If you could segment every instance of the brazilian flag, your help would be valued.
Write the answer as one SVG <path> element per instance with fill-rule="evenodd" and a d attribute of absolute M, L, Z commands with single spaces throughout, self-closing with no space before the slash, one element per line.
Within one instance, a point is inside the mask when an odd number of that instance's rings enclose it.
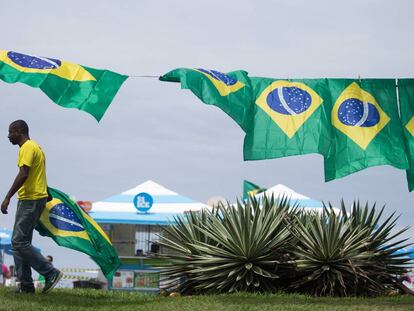
<path fill-rule="evenodd" d="M 41 235 L 51 237 L 58 245 L 76 250 L 84 253 L 90 256 L 97 264 L 100 267 L 106 278 L 111 279 L 121 263 L 119 258 L 111 242 L 107 236 L 97 223 L 73 201 L 64 193 L 56 189 L 48 188 L 49 198 L 36 229 Z"/>
<path fill-rule="evenodd" d="M 398 90 L 400 106 L 401 122 L 404 132 L 408 158 L 410 164 L 410 168 L 406 172 L 408 184 L 409 191 L 414 190 L 414 79 L 398 79 Z"/>
<path fill-rule="evenodd" d="M 181 88 L 189 89 L 205 103 L 217 106 L 239 124 L 246 134 L 244 141 L 244 160 L 251 160 L 269 159 L 301 154 L 316 153 L 326 154 L 329 149 L 330 125 L 327 119 L 325 110 L 330 108 L 330 102 L 324 103 L 324 98 L 329 98 L 329 94 L 326 80 L 321 79 L 315 80 L 290 80 L 248 77 L 247 72 L 243 71 L 230 72 L 226 74 L 215 70 L 179 68 L 160 77 L 160 81 L 181 82 Z"/>
<path fill-rule="evenodd" d="M 342 177 L 371 166 L 388 164 L 401 169 L 408 169 L 408 163 L 398 111 L 394 79 L 365 79 L 361 80 L 341 79 L 285 79 L 254 77 L 249 77 L 245 71 L 238 71 L 225 74 L 218 71 L 196 68 L 180 68 L 171 71 L 160 77 L 161 81 L 180 82 L 182 88 L 189 89 L 205 103 L 217 106 L 238 123 L 245 132 L 244 147 L 244 160 L 259 160 L 314 153 L 321 154 L 324 158 L 326 181 Z"/>
<path fill-rule="evenodd" d="M 243 186 L 243 199 L 245 199 L 246 200 L 249 196 L 253 196 L 267 190 L 265 189 L 267 188 L 263 188 L 249 181 L 245 180 L 244 179 Z"/>
<path fill-rule="evenodd" d="M 73 63 L 53 58 L 35 56 L 11 51 L 0 50 L 0 79 L 8 83 L 12 83 L 21 82 L 33 87 L 41 89 L 52 101 L 61 106 L 67 108 L 76 108 L 89 113 L 99 122 L 121 86 L 128 77 L 108 70 L 101 70 L 90 68 Z"/>
<path fill-rule="evenodd" d="M 245 71 L 236 71 L 225 74 L 216 70 L 181 68 L 172 71 L 160 77 L 160 81 L 181 82 L 181 88 L 189 89 L 205 103 L 217 106 L 239 124 L 246 134 L 244 141 L 244 160 L 256 160 L 276 158 L 294 155 L 313 153 L 327 154 L 329 149 L 331 129 L 326 110 L 330 110 L 330 101 L 324 102 L 324 98 L 329 98 L 329 91 L 327 85 L 327 81 L 323 79 L 291 80 L 249 77 Z"/>
<path fill-rule="evenodd" d="M 243 71 L 235 71 L 227 74 L 214 70 L 210 70 L 199 68 L 190 69 L 186 68 L 180 68 L 170 72 L 165 75 L 160 77 L 160 81 L 181 82 L 182 89 L 189 89 L 202 101 L 207 104 L 217 106 L 232 118 L 244 131 L 248 131 L 251 126 L 251 112 L 252 108 L 249 104 L 252 99 L 252 92 L 247 72 Z"/>
<path fill-rule="evenodd" d="M 329 86 L 331 98 L 334 103 L 331 113 L 332 124 L 335 130 L 329 154 L 325 158 L 325 180 L 332 180 L 372 166 L 381 165 L 391 165 L 400 169 L 407 169 L 409 165 L 407 158 L 402 129 L 398 112 L 395 79 L 364 79 L 360 80 L 340 79 L 329 79 Z"/>

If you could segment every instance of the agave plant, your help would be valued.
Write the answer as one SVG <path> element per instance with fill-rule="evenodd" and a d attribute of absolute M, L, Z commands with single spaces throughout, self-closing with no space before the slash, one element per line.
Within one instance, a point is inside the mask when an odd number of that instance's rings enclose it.
<path fill-rule="evenodd" d="M 208 244 L 213 242 L 204 233 L 199 230 L 199 228 L 208 224 L 210 218 L 217 217 L 218 208 L 216 208 L 211 211 L 205 209 L 198 211 L 190 211 L 179 217 L 175 217 L 174 224 L 164 229 L 157 244 L 165 246 L 173 253 L 165 257 L 172 263 L 161 270 L 164 277 L 164 285 L 165 289 L 172 289 L 176 290 L 177 288 L 183 292 L 191 292 L 195 285 L 193 280 L 188 279 L 187 276 L 191 274 L 191 269 L 195 266 L 191 263 L 193 256 L 201 254 L 196 246 L 197 243 Z"/>
<path fill-rule="evenodd" d="M 388 287 L 395 286 L 396 276 L 403 274 L 407 271 L 409 260 L 409 253 L 399 251 L 412 244 L 403 244 L 409 239 L 398 239 L 396 242 L 395 239 L 401 236 L 408 228 L 408 226 L 396 232 L 393 232 L 399 217 L 395 217 L 395 212 L 381 222 L 381 217 L 385 211 L 383 206 L 377 214 L 375 203 L 371 209 L 366 203 L 364 207 L 358 202 L 353 203 L 351 213 L 346 213 L 345 205 L 342 200 L 341 204 L 342 218 L 343 222 L 348 222 L 351 230 L 360 230 L 364 228 L 368 229 L 367 234 L 368 243 L 366 249 L 373 253 L 373 257 L 371 258 L 370 262 L 364 269 L 371 280 L 375 280 L 375 283 L 360 287 L 359 292 L 366 295 L 370 292 L 382 293 Z M 370 288 L 373 284 L 381 284 L 381 287 Z"/>
<path fill-rule="evenodd" d="M 294 253 L 296 257 L 297 269 L 299 276 L 297 280 L 291 284 L 291 288 L 315 295 L 334 295 L 338 296 L 357 295 L 368 295 L 381 294 L 395 281 L 396 274 L 405 273 L 409 259 L 405 254 L 394 254 L 397 250 L 405 247 L 403 239 L 390 244 L 392 240 L 402 234 L 407 229 L 391 234 L 397 220 L 392 213 L 382 224 L 380 220 L 384 209 L 377 213 L 374 207 L 370 209 L 367 205 L 362 208 L 358 202 L 354 203 L 351 211 L 348 214 L 342 201 L 340 214 L 335 214 L 332 209 L 327 208 L 323 214 L 318 216 L 313 215 L 305 216 L 297 220 L 293 230 L 297 243 Z"/>
<path fill-rule="evenodd" d="M 160 239 L 160 244 L 175 251 L 175 255 L 169 256 L 172 261 L 172 265 L 163 269 L 162 275 L 170 280 L 179 279 L 178 289 L 183 292 L 194 290 L 202 293 L 209 292 L 256 291 L 275 291 L 280 285 L 279 279 L 284 277 L 290 272 L 294 271 L 288 252 L 289 242 L 292 238 L 289 226 L 296 210 L 290 206 L 289 200 L 285 198 L 276 199 L 264 197 L 261 201 L 251 197 L 245 202 L 239 202 L 235 205 L 220 205 L 212 211 L 205 210 L 199 213 L 191 213 L 186 216 L 176 218 L 176 223 L 165 230 L 168 232 Z"/>

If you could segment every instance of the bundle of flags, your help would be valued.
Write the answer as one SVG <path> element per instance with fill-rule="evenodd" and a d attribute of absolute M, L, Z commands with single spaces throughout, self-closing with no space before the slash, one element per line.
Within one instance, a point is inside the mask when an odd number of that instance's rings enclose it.
<path fill-rule="evenodd" d="M 191 90 L 203 103 L 217 106 L 232 118 L 245 131 L 244 160 L 259 160 L 313 153 L 321 154 L 324 158 L 325 181 L 336 179 L 372 166 L 388 164 L 400 169 L 406 170 L 409 190 L 414 190 L 414 79 L 398 79 L 398 93 L 400 106 L 397 105 L 396 79 L 299 79 L 291 80 L 271 78 L 251 77 L 244 71 L 234 71 L 227 74 L 213 70 L 185 68 L 178 68 L 160 77 L 160 81 L 180 82 L 182 88 Z M 401 118 L 398 112 L 399 107 L 401 111 Z"/>
<path fill-rule="evenodd" d="M 84 253 L 90 256 L 98 265 L 107 279 L 112 279 L 115 272 L 121 264 L 120 260 L 110 240 L 105 233 L 95 221 L 78 205 L 64 193 L 56 189 L 48 188 L 49 197 L 46 207 L 42 213 L 36 229 L 42 236 L 47 236 L 53 239 L 58 245 L 76 250 Z"/>

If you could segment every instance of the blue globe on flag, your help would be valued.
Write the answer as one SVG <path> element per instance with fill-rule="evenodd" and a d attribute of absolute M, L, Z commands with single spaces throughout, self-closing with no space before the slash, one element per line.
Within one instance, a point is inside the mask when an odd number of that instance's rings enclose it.
<path fill-rule="evenodd" d="M 341 103 L 338 110 L 338 119 L 344 124 L 349 126 L 362 127 L 370 127 L 374 126 L 380 122 L 380 116 L 378 110 L 373 104 L 365 102 L 355 98 L 350 98 Z"/>
<path fill-rule="evenodd" d="M 222 82 L 228 86 L 235 85 L 238 81 L 238 80 L 234 78 L 229 76 L 224 73 L 214 70 L 209 70 L 201 68 L 197 68 L 197 70 L 198 70 L 206 74 L 207 74 L 214 79 L 215 79 Z"/>
<path fill-rule="evenodd" d="M 61 61 L 56 59 L 49 58 L 43 57 L 39 57 L 11 51 L 7 53 L 8 58 L 13 62 L 18 65 L 25 68 L 38 69 L 55 69 L 61 66 Z"/>
<path fill-rule="evenodd" d="M 51 224 L 56 228 L 60 230 L 70 231 L 77 232 L 83 231 L 85 230 L 78 216 L 68 207 L 65 204 L 61 203 L 56 205 L 50 210 L 49 215 L 49 219 Z"/>
<path fill-rule="evenodd" d="M 312 103 L 312 97 L 308 92 L 297 87 L 280 87 L 275 89 L 269 93 L 266 100 L 269 107 L 274 111 L 281 114 L 286 115 L 296 115 L 304 112 L 309 109 Z"/>

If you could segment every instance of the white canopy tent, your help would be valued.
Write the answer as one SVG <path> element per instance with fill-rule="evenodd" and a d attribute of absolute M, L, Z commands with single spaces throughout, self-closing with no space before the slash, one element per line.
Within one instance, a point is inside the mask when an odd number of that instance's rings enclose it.
<path fill-rule="evenodd" d="M 117 250 L 120 255 L 129 256 L 152 251 L 151 246 L 157 242 L 162 231 L 162 227 L 174 222 L 174 217 L 181 215 L 188 211 L 196 211 L 206 208 L 211 208 L 206 205 L 188 198 L 168 189 L 161 185 L 149 180 L 131 189 L 92 204 L 90 215 L 96 222 L 100 223 L 103 228 L 108 234 Z M 143 193 L 149 195 L 153 203 L 151 208 L 146 212 L 140 211 L 136 206 L 136 196 Z"/>
<path fill-rule="evenodd" d="M 261 198 L 264 196 L 268 197 L 272 196 L 276 198 L 284 196 L 288 198 L 292 204 L 296 204 L 300 207 L 310 211 L 321 212 L 323 211 L 323 205 L 322 201 L 312 199 L 297 192 L 282 184 L 278 184 L 260 193 L 255 196 L 257 198 Z M 341 211 L 337 208 L 334 208 L 335 213 L 339 213 Z"/>
<path fill-rule="evenodd" d="M 168 189 L 161 185 L 149 180 L 133 188 L 103 200 L 93 203 L 90 215 L 99 223 L 132 224 L 166 225 L 173 220 L 174 216 L 180 215 L 188 211 L 196 211 L 209 206 L 195 201 Z M 153 199 L 153 204 L 151 208 L 148 212 L 139 212 L 134 204 L 134 199 L 136 195 L 143 192 L 149 194 Z"/>

